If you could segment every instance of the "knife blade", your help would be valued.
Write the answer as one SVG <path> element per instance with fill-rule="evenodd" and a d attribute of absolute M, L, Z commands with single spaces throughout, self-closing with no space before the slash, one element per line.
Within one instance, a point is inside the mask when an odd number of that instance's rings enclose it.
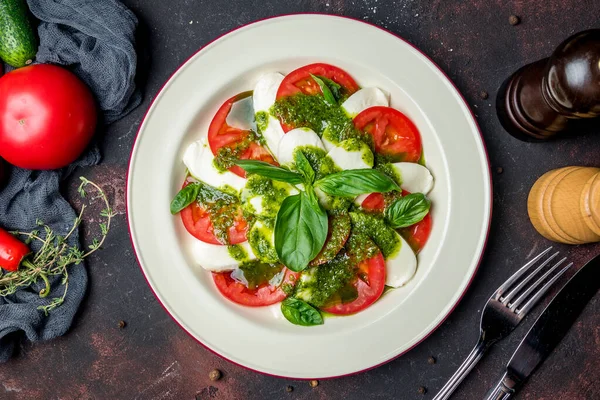
<path fill-rule="evenodd" d="M 534 372 L 538 366 L 542 363 L 562 339 L 576 320 L 589 301 L 597 292 L 600 287 L 600 255 L 598 255 L 583 266 L 561 289 L 554 297 L 536 321 L 520 344 L 507 365 L 505 374 L 497 385 L 488 393 L 487 400 L 502 400 L 510 398 Z"/>

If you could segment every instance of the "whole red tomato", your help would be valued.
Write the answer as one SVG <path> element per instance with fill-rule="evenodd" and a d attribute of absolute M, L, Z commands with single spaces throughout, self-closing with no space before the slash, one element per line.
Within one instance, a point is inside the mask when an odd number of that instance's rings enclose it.
<path fill-rule="evenodd" d="M 13 165 L 27 169 L 54 169 L 63 167 L 74 161 L 85 149 L 94 133 L 97 119 L 95 102 L 91 93 L 87 86 L 68 70 L 54 65 L 40 64 L 17 69 L 0 77 L 0 156 Z"/>

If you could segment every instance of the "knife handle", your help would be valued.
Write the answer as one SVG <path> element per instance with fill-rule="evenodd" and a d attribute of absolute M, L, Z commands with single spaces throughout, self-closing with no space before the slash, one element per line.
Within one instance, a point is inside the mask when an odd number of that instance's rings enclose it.
<path fill-rule="evenodd" d="M 501 380 L 499 382 L 488 394 L 485 398 L 485 400 L 505 400 L 511 398 L 516 391 L 517 386 L 515 381 L 508 376 L 508 373 L 505 373 Z"/>

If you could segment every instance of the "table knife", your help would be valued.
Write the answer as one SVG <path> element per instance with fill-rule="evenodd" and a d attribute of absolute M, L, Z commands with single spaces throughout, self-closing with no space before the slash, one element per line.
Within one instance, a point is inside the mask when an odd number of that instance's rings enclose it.
<path fill-rule="evenodd" d="M 554 297 L 526 335 L 513 355 L 500 382 L 490 390 L 486 400 L 504 400 L 511 397 L 533 373 L 538 366 L 543 362 L 565 335 L 589 301 L 596 293 L 600 287 L 600 254 L 581 268 L 563 287 Z"/>

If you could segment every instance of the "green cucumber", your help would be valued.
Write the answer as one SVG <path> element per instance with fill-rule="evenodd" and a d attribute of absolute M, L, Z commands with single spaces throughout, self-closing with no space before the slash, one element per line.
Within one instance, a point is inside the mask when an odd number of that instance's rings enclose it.
<path fill-rule="evenodd" d="M 32 63 L 37 51 L 37 39 L 31 22 L 29 16 L 29 11 L 24 0 L 0 0 L 0 58 L 8 64 L 14 67 L 21 67 Z"/>

